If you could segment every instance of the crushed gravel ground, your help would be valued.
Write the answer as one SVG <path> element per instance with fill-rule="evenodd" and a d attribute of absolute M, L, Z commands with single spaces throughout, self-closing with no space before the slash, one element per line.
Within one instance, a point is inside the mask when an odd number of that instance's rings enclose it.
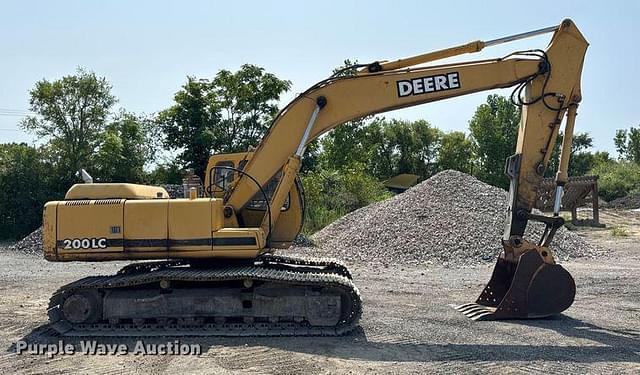
<path fill-rule="evenodd" d="M 340 258 L 347 261 L 390 264 L 397 263 L 460 265 L 468 265 L 493 262 L 502 249 L 501 242 L 507 204 L 508 192 L 484 183 L 469 175 L 456 171 L 448 170 L 437 174 L 403 193 L 387 200 L 364 207 L 339 219 L 311 237 L 321 247 L 313 251 Z M 556 234 L 551 246 L 558 260 L 566 261 L 571 258 L 594 257 L 602 253 L 602 249 L 589 243 L 580 236 L 561 227 Z M 544 224 L 530 222 L 525 237 L 537 241 L 544 230 Z"/>
<path fill-rule="evenodd" d="M 350 265 L 364 301 L 364 311 L 360 329 L 345 337 L 305 337 L 177 338 L 181 344 L 200 345 L 201 355 L 86 355 L 81 353 L 52 356 L 16 352 L 16 342 L 23 339 L 30 345 L 79 345 L 80 340 L 93 340 L 102 345 L 125 344 L 131 352 L 136 346 L 135 339 L 107 338 L 69 338 L 57 336 L 47 324 L 47 308 L 49 297 L 60 286 L 89 275 L 113 274 L 127 262 L 73 263 L 50 263 L 39 257 L 12 252 L 0 252 L 0 371 L 7 374 L 78 373 L 105 374 L 311 374 L 459 374 L 640 374 L 640 331 L 637 324 L 640 311 L 640 258 L 634 240 L 625 245 L 617 241 L 608 246 L 616 255 L 597 260 L 581 259 L 564 264 L 576 279 L 578 290 L 575 304 L 562 315 L 552 319 L 493 322 L 473 322 L 449 306 L 474 300 L 490 276 L 492 267 L 486 265 L 453 270 L 437 266 L 405 266 L 373 267 L 363 264 Z M 144 338 L 144 344 L 165 344 L 176 339 L 172 337 Z"/>

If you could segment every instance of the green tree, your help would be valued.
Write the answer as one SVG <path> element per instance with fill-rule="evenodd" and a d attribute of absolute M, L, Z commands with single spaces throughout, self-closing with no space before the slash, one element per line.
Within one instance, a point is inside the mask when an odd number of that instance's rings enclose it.
<path fill-rule="evenodd" d="M 640 165 L 626 160 L 620 161 L 610 161 L 598 164 L 590 173 L 599 176 L 598 183 L 599 193 L 604 199 L 608 201 L 631 194 L 640 194 Z"/>
<path fill-rule="evenodd" d="M 520 109 L 506 98 L 498 95 L 489 95 L 486 103 L 479 106 L 470 121 L 469 126 L 477 157 L 477 165 L 474 169 L 475 176 L 487 183 L 504 188 L 508 188 L 508 179 L 504 174 L 504 165 L 506 158 L 514 153 L 517 137 L 520 118 Z"/>
<path fill-rule="evenodd" d="M 593 140 L 589 134 L 585 132 L 574 134 L 572 140 L 571 155 L 569 160 L 568 171 L 568 176 L 582 176 L 586 174 L 595 167 L 596 161 L 595 155 L 588 150 L 593 146 Z M 559 163 L 559 158 L 561 147 L 563 140 L 563 135 L 561 132 L 556 139 L 556 142 L 548 165 L 545 174 L 548 177 L 554 177 L 557 171 Z"/>
<path fill-rule="evenodd" d="M 95 158 L 96 172 L 95 176 L 101 182 L 119 182 L 142 183 L 145 179 L 144 165 L 153 157 L 154 150 L 147 146 L 152 143 L 147 141 L 145 120 L 130 113 L 121 112 L 115 120 L 107 125 L 104 132 L 100 136 L 100 143 Z"/>
<path fill-rule="evenodd" d="M 99 77 L 94 73 L 78 68 L 75 75 L 69 75 L 57 80 L 51 81 L 44 79 L 36 83 L 35 88 L 30 91 L 30 109 L 39 115 L 26 117 L 21 123 L 21 127 L 27 131 L 47 141 L 51 153 L 57 162 L 57 173 L 59 177 L 59 186 L 66 189 L 75 179 L 75 175 L 80 168 L 90 169 L 93 165 L 92 156 L 100 140 L 100 135 L 104 128 L 112 106 L 117 101 L 111 93 L 111 86 L 105 78 Z"/>
<path fill-rule="evenodd" d="M 0 238 L 22 238 L 41 225 L 42 206 L 47 199 L 58 198 L 55 194 L 50 192 L 49 187 L 50 169 L 39 149 L 22 144 L 10 143 L 12 144 L 0 144 Z"/>
<path fill-rule="evenodd" d="M 594 155 L 594 167 L 590 173 L 600 176 L 598 182 L 600 195 L 608 201 L 631 194 L 640 194 L 640 130 L 632 127 L 628 130 L 617 130 L 614 138 L 614 142 L 618 153 L 618 161 L 613 160 L 607 152 L 596 152 Z"/>
<path fill-rule="evenodd" d="M 322 151 L 320 161 L 323 168 L 335 170 L 343 168 L 348 168 L 355 163 L 366 163 L 368 158 L 367 154 L 368 150 L 365 150 L 365 140 L 367 133 L 367 128 L 374 116 L 366 116 L 366 117 L 347 122 L 333 129 L 320 140 Z M 346 59 L 342 65 L 333 70 L 334 77 L 349 77 L 355 75 L 357 71 L 357 60 L 353 61 Z"/>
<path fill-rule="evenodd" d="M 304 232 L 310 234 L 322 228 L 338 218 L 352 211 L 377 201 L 385 199 L 391 196 L 384 186 L 379 180 L 367 173 L 365 164 L 353 163 L 338 170 L 326 169 L 318 169 L 303 176 L 302 181 L 304 186 L 306 205 L 305 215 Z"/>
<path fill-rule="evenodd" d="M 603 164 L 609 163 L 613 161 L 608 152 L 604 151 L 596 151 L 594 154 L 594 161 L 593 163 L 594 167 Z"/>
<path fill-rule="evenodd" d="M 169 150 L 182 150 L 178 155 L 178 160 L 183 168 L 193 168 L 202 179 L 211 152 L 221 147 L 221 141 L 215 137 L 215 127 L 220 121 L 220 109 L 210 93 L 210 86 L 209 81 L 192 77 L 187 77 L 187 82 L 174 96 L 175 105 L 159 113 L 156 120 L 162 130 L 164 147 Z"/>
<path fill-rule="evenodd" d="M 363 151 L 360 152 L 360 156 L 366 158 L 366 163 L 368 172 L 379 179 L 386 179 L 395 175 L 396 167 L 397 151 L 395 146 L 395 140 L 388 136 L 386 129 L 388 122 L 382 118 L 378 118 L 366 126 L 365 130 Z"/>
<path fill-rule="evenodd" d="M 221 141 L 220 152 L 238 152 L 245 151 L 251 146 L 256 146 L 264 135 L 278 111 L 278 101 L 281 94 L 289 90 L 292 82 L 285 80 L 281 80 L 271 73 L 266 73 L 263 68 L 249 64 L 244 64 L 237 72 L 233 73 L 227 70 L 220 70 L 211 83 L 211 88 L 214 99 L 221 111 L 221 120 L 218 124 L 216 135 Z"/>
<path fill-rule="evenodd" d="M 367 132 L 367 125 L 363 119 L 351 121 L 341 125 L 332 130 L 319 141 L 322 148 L 321 163 L 324 168 L 331 169 L 338 169 L 349 166 L 354 163 L 361 163 L 366 162 L 367 157 L 364 143 Z"/>
<path fill-rule="evenodd" d="M 365 164 L 369 173 L 380 179 L 385 179 L 401 173 L 411 173 L 426 178 L 437 172 L 436 161 L 441 132 L 424 120 L 410 121 L 391 119 L 377 118 L 369 123 L 353 122 L 334 130 L 334 135 L 328 139 L 323 139 L 323 167 L 331 169 L 338 169 L 342 166 L 350 166 L 354 164 Z"/>
<path fill-rule="evenodd" d="M 473 143 L 463 132 L 457 131 L 453 131 L 444 134 L 441 136 L 440 147 L 437 158 L 437 165 L 439 170 L 444 170 L 451 169 L 460 171 L 466 173 L 472 173 L 472 168 L 474 155 L 473 152 Z"/>
<path fill-rule="evenodd" d="M 385 136 L 393 147 L 394 154 L 392 158 L 394 169 L 392 174 L 410 173 L 419 175 L 422 178 L 426 178 L 436 173 L 437 169 L 436 164 L 437 152 L 441 135 L 440 131 L 432 126 L 425 120 L 410 121 L 396 120 L 391 120 L 383 125 Z M 393 176 L 383 176 L 388 178 Z"/>
<path fill-rule="evenodd" d="M 163 145 L 170 150 L 181 150 L 177 158 L 184 168 L 191 168 L 203 179 L 209 156 L 213 153 L 224 153 L 246 151 L 249 146 L 256 146 L 268 128 L 277 111 L 277 101 L 282 93 L 289 89 L 290 81 L 282 80 L 254 65 L 245 64 L 235 74 L 226 70 L 220 70 L 213 80 L 199 79 L 188 77 L 187 82 L 174 96 L 175 104 L 170 108 L 160 112 L 156 119 L 164 136 Z"/>
<path fill-rule="evenodd" d="M 614 138 L 615 145 L 620 158 L 640 164 L 640 128 L 631 127 L 628 131 L 625 129 L 618 129 Z"/>
<path fill-rule="evenodd" d="M 178 163 L 174 159 L 160 164 L 156 166 L 154 170 L 146 177 L 149 183 L 158 185 L 165 184 L 182 184 L 183 174 L 182 169 Z"/>
<path fill-rule="evenodd" d="M 315 171 L 318 167 L 320 163 L 321 150 L 320 143 L 320 139 L 315 139 L 307 145 L 301 163 L 300 173 L 304 174 L 310 172 Z"/>

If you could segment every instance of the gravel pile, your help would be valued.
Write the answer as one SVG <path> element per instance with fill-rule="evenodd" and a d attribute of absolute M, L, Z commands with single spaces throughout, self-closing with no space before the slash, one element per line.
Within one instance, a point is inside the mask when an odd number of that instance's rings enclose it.
<path fill-rule="evenodd" d="M 619 209 L 636 209 L 640 208 L 640 194 L 632 194 L 624 197 L 618 198 L 611 201 L 604 206 L 608 208 Z"/>
<path fill-rule="evenodd" d="M 172 184 L 169 184 L 165 185 L 160 185 L 167 191 L 171 199 L 180 198 L 184 198 L 184 190 L 183 185 Z"/>
<path fill-rule="evenodd" d="M 8 247 L 8 250 L 13 251 L 29 254 L 39 255 L 43 253 L 42 244 L 42 226 L 21 240 L 11 246 Z"/>
<path fill-rule="evenodd" d="M 184 189 L 183 185 L 171 184 L 167 184 L 165 185 L 159 185 L 164 188 L 165 188 L 171 199 L 181 198 L 185 198 L 184 195 Z M 199 197 L 203 197 L 205 196 L 204 192 L 204 188 L 205 187 L 201 186 L 198 189 L 198 195 Z"/>
<path fill-rule="evenodd" d="M 385 201 L 373 204 L 350 213 L 321 230 L 312 237 L 319 246 L 318 252 L 350 261 L 388 264 L 401 262 L 419 264 L 468 265 L 493 262 L 502 249 L 501 242 L 508 193 L 501 189 L 491 186 L 463 173 L 449 170 L 440 173 L 401 194 Z M 566 260 L 573 257 L 594 257 L 601 253 L 600 249 L 593 246 L 576 234 L 560 228 L 556 234 L 551 246 L 559 260 Z M 527 238 L 537 241 L 544 229 L 544 225 L 530 222 L 527 229 Z"/>

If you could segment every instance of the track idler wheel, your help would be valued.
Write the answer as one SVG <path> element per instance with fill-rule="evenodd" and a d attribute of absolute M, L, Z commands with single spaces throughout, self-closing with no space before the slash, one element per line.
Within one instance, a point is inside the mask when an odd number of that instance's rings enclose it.
<path fill-rule="evenodd" d="M 491 278 L 489 282 L 475 303 L 464 304 L 455 308 L 473 320 L 492 320 L 515 319 L 542 318 L 558 314 L 570 307 L 574 300 L 575 294 L 575 283 L 571 275 L 560 265 L 545 263 L 541 255 L 535 250 L 529 250 L 520 256 L 517 263 L 510 262 L 502 258 L 498 259 Z"/>
<path fill-rule="evenodd" d="M 72 323 L 93 323 L 99 320 L 101 316 L 101 305 L 100 296 L 94 291 L 79 291 L 67 297 L 62 304 L 62 311 L 66 319 L 67 320 Z"/>

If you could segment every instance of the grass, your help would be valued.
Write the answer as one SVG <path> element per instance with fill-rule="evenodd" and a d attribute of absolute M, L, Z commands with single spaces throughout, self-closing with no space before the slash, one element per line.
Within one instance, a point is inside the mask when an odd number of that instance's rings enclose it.
<path fill-rule="evenodd" d="M 308 207 L 306 211 L 306 216 L 304 226 L 302 231 L 305 235 L 309 236 L 313 234 L 331 223 L 341 217 L 348 213 L 348 210 L 344 208 L 336 208 L 332 209 L 319 205 L 321 206 L 316 206 Z"/>
<path fill-rule="evenodd" d="M 628 229 L 624 227 L 619 226 L 615 226 L 611 228 L 611 235 L 614 237 L 625 237 L 629 235 Z"/>

